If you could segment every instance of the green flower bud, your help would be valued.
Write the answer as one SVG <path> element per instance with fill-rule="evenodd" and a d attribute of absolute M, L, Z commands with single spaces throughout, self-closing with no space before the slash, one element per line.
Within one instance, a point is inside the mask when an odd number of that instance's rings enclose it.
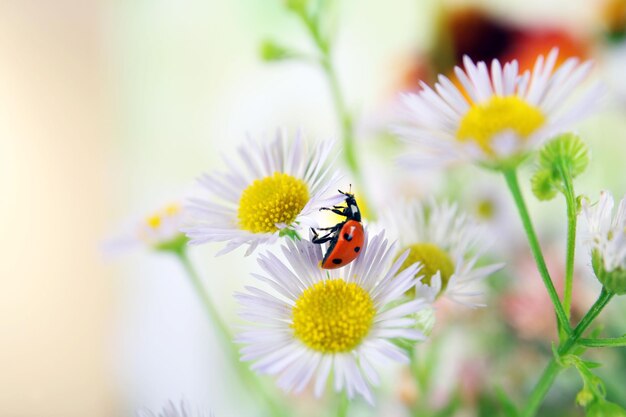
<path fill-rule="evenodd" d="M 587 417 L 626 417 L 626 410 L 614 403 L 608 402 L 603 400 L 592 403 L 587 409 L 586 414 Z"/>
<path fill-rule="evenodd" d="M 595 274 L 598 279 L 608 291 L 612 292 L 618 295 L 626 294 L 626 270 L 619 267 L 611 271 L 606 271 L 604 267 L 602 256 L 598 250 L 592 250 L 592 266 Z"/>
<path fill-rule="evenodd" d="M 581 406 L 583 407 L 587 407 L 594 399 L 595 401 L 595 396 L 591 390 L 589 390 L 586 386 L 577 394 L 576 399 L 576 403 Z"/>
<path fill-rule="evenodd" d="M 544 201 L 550 200 L 556 196 L 557 190 L 554 184 L 554 180 L 550 171 L 546 170 L 540 170 L 535 173 L 531 179 L 532 190 L 535 195 L 539 200 Z"/>
<path fill-rule="evenodd" d="M 274 61 L 278 61 L 290 58 L 293 54 L 286 48 L 279 45 L 273 41 L 269 40 L 266 40 L 261 43 L 260 50 L 260 55 L 263 60 L 269 62 Z"/>
<path fill-rule="evenodd" d="M 543 146 L 539 153 L 537 169 L 531 181 L 533 192 L 539 200 L 549 200 L 555 197 L 557 191 L 565 192 L 565 181 L 564 176 L 569 178 L 569 182 L 584 171 L 588 165 L 589 159 L 587 148 L 583 141 L 577 136 L 571 133 L 567 133 L 557 136 Z"/>
<path fill-rule="evenodd" d="M 436 320 L 435 312 L 433 308 L 427 308 L 422 310 L 421 310 L 415 314 L 416 321 L 416 325 L 417 329 L 421 331 L 427 337 L 431 334 L 435 324 Z"/>
<path fill-rule="evenodd" d="M 563 166 L 573 178 L 584 172 L 589 162 L 588 150 L 586 144 L 576 135 L 572 133 L 565 133 L 557 136 L 544 145 L 539 154 L 539 166 L 542 168 L 558 174 L 559 166 Z"/>
<path fill-rule="evenodd" d="M 304 11 L 308 8 L 309 0 L 285 0 L 285 6 L 289 9 L 296 12 L 300 11 Z"/>

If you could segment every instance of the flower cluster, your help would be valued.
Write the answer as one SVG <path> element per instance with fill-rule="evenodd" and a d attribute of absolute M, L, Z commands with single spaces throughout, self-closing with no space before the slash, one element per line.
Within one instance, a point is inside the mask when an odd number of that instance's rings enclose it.
<path fill-rule="evenodd" d="M 482 226 L 453 203 L 397 198 L 392 206 L 373 208 L 382 216 L 362 216 L 353 193 L 337 190 L 341 176 L 333 158 L 338 152 L 331 140 L 312 145 L 299 133 L 291 140 L 282 130 L 268 143 L 248 138 L 237 150 L 237 158 L 227 159 L 227 170 L 202 175 L 199 180 L 203 196 L 190 198 L 183 211 L 179 206 L 168 206 L 143 222 L 135 236 L 155 249 L 175 251 L 190 269 L 183 247 L 187 244 L 222 243 L 218 256 L 245 246 L 245 257 L 264 247 L 256 256 L 259 270 L 251 273 L 255 283 L 235 294 L 245 325 L 235 339 L 243 362 L 251 362 L 251 370 L 276 377 L 278 387 L 297 394 L 310 387 L 319 398 L 331 381 L 335 391 L 344 392 L 350 400 L 359 394 L 371 405 L 376 401 L 373 389 L 381 383 L 381 369 L 392 363 L 412 363 L 416 345 L 430 334 L 423 322 L 441 296 L 469 307 L 483 306 L 480 282 L 504 266 L 481 259 L 489 246 Z M 518 62 L 473 62 L 468 56 L 454 71 L 456 80 L 440 75 L 433 88 L 422 82 L 419 93 L 403 95 L 406 123 L 395 129 L 418 153 L 403 159 L 413 168 L 467 161 L 503 174 L 518 209 L 539 272 L 556 313 L 562 343 L 555 348 L 556 364 L 578 367 L 586 385 L 595 378 L 573 349 L 595 316 L 584 318 L 574 330 L 570 324 L 577 214 L 582 210 L 594 271 L 604 288 L 598 306 L 587 314 L 597 315 L 614 294 L 626 294 L 626 199 L 622 200 L 614 217 L 612 196 L 603 191 L 596 206 L 574 192 L 573 179 L 584 172 L 589 162 L 587 147 L 578 136 L 564 131 L 591 108 L 600 90 L 595 86 L 577 91 L 593 66 L 571 58 L 558 65 L 556 48 L 545 57 L 539 55 L 532 71 L 519 72 Z M 563 297 L 559 295 L 548 270 L 518 182 L 517 167 L 534 156 L 537 162 L 531 188 L 540 201 L 548 201 L 562 193 L 567 203 L 568 237 Z M 579 403 L 591 410 L 606 402 L 602 390 L 581 393 Z M 158 417 L 190 416 L 189 408 L 169 404 Z M 339 222 L 329 227 L 319 227 L 321 209 L 339 215 Z M 285 59 L 289 54 L 272 44 L 264 45 L 266 59 Z M 347 140 L 347 163 L 357 172 L 353 143 Z M 307 20 L 306 1 L 290 6 Z M 533 415 L 532 402 L 524 415 Z M 182 212 L 189 214 L 183 225 Z"/>

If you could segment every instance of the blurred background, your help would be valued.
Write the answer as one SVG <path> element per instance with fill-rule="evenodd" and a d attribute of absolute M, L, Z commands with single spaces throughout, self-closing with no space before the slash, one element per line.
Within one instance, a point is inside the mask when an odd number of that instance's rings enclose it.
<path fill-rule="evenodd" d="M 339 130 L 328 87 L 319 68 L 299 61 L 268 63 L 259 58 L 260 43 L 274 38 L 304 50 L 312 48 L 300 24 L 285 10 L 282 1 L 152 0 L 96 0 L 16 1 L 0 1 L 0 321 L 0 417 L 93 417 L 131 416 L 140 406 L 156 410 L 167 401 L 183 398 L 220 416 L 254 416 L 254 406 L 229 369 L 213 332 L 179 265 L 172 258 L 142 249 L 114 255 L 101 249 L 105 240 L 123 234 L 132 222 L 166 203 L 180 201 L 194 189 L 194 177 L 224 165 L 219 155 L 229 154 L 248 132 L 257 137 L 270 136 L 276 128 L 301 129 L 312 139 L 338 138 Z M 592 162 L 576 189 L 596 199 L 602 187 L 620 196 L 626 192 L 623 158 L 626 152 L 625 2 L 617 0 L 436 1 L 432 0 L 361 1 L 343 0 L 336 8 L 337 31 L 335 61 L 347 100 L 356 117 L 360 156 L 367 165 L 375 203 L 382 206 L 397 195 L 450 197 L 491 225 L 499 243 L 492 259 L 507 261 L 510 268 L 489 282 L 488 308 L 470 313 L 442 305 L 438 343 L 423 347 L 439 356 L 433 395 L 423 399 L 436 408 L 457 394 L 464 404 L 453 415 L 496 415 L 492 388 L 497 383 L 512 392 L 528 390 L 549 356 L 552 323 L 545 323 L 546 300 L 517 223 L 500 179 L 471 169 L 409 177 L 391 169 L 392 195 L 376 174 L 394 167 L 393 157 L 404 150 L 384 129 L 393 119 L 396 93 L 416 89 L 418 80 L 431 81 L 438 72 L 448 73 L 464 52 L 476 59 L 518 58 L 523 67 L 556 45 L 564 57 L 575 55 L 596 60 L 595 74 L 609 87 L 602 109 L 576 128 L 592 149 Z M 206 287 L 228 323 L 237 323 L 232 292 L 247 283 L 255 259 L 242 257 L 243 250 L 216 259 L 220 244 L 194 248 L 191 254 L 205 280 Z M 528 194 L 551 268 L 558 275 L 564 251 L 563 202 L 539 203 Z M 406 378 L 390 378 L 377 408 L 355 405 L 355 415 L 405 415 L 401 404 L 419 399 L 419 393 Z M 572 402 L 580 384 L 574 372 L 557 384 L 546 404 L 544 415 L 584 415 Z M 603 352 L 609 398 L 625 406 L 625 352 Z M 581 255 L 576 296 L 581 313 L 593 302 L 597 288 L 586 272 L 587 262 Z M 616 302 L 604 314 L 606 330 L 622 335 L 625 309 Z M 476 180 L 469 186 L 463 181 L 469 173 Z M 312 404 L 309 396 L 297 400 Z"/>

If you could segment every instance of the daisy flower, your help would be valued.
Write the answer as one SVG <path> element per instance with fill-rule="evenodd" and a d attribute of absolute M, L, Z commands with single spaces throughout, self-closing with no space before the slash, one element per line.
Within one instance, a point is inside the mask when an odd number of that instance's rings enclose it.
<path fill-rule="evenodd" d="M 338 194 L 330 198 L 323 198 L 338 180 L 329 161 L 333 143 L 329 142 L 323 143 L 312 149 L 308 148 L 299 133 L 292 142 L 288 140 L 283 132 L 279 132 L 274 140 L 263 146 L 249 137 L 238 149 L 241 165 L 228 160 L 229 171 L 203 175 L 198 182 L 209 194 L 207 199 L 194 198 L 190 200 L 189 208 L 194 217 L 191 226 L 184 229 L 192 244 L 201 244 L 207 242 L 228 242 L 220 254 L 226 253 L 244 244 L 248 245 L 247 256 L 260 244 L 274 242 L 281 234 L 290 233 L 302 225 L 315 226 L 314 216 L 321 207 L 332 205 L 342 201 L 342 196 Z"/>
<path fill-rule="evenodd" d="M 414 342 L 426 338 L 416 327 L 416 313 L 428 305 L 424 300 L 404 298 L 403 294 L 416 284 L 419 265 L 412 265 L 403 271 L 398 272 L 408 253 L 394 261 L 395 245 L 389 245 L 382 232 L 372 238 L 368 236 L 358 258 L 347 266 L 331 271 L 320 269 L 320 263 L 323 258 L 322 246 L 306 241 L 288 241 L 282 248 L 286 262 L 271 253 L 261 255 L 258 262 L 264 273 L 252 275 L 272 287 L 276 295 L 255 287 L 246 287 L 247 292 L 235 294 L 241 306 L 241 316 L 257 326 L 246 327 L 236 340 L 245 345 L 242 349 L 242 360 L 253 361 L 252 369 L 260 373 L 275 375 L 281 388 L 287 391 L 300 392 L 314 379 L 314 394 L 319 397 L 323 392 L 329 376 L 333 375 L 335 392 L 346 391 L 349 398 L 359 393 L 372 405 L 374 400 L 370 385 L 379 385 L 380 377 L 374 366 L 384 366 L 393 361 L 406 363 L 410 360 L 404 350 L 392 342 L 399 340 Z"/>
<path fill-rule="evenodd" d="M 482 293 L 471 288 L 475 282 L 481 280 L 501 268 L 504 264 L 496 264 L 480 267 L 475 267 L 481 253 L 486 247 L 483 230 L 479 225 L 457 210 L 457 205 L 432 203 L 425 205 L 415 202 L 399 202 L 384 214 L 381 223 L 389 227 L 393 237 L 399 239 L 401 253 L 408 250 L 409 254 L 403 263 L 401 269 L 418 261 L 422 267 L 420 271 L 421 278 L 416 287 L 416 293 L 432 302 L 440 296 L 444 296 L 456 302 L 470 306 L 480 306 L 473 300 Z"/>
<path fill-rule="evenodd" d="M 555 69 L 558 51 L 554 49 L 545 57 L 539 55 L 532 71 L 519 72 L 517 60 L 503 64 L 493 59 L 490 70 L 485 62 L 474 63 L 468 56 L 464 58 L 465 70 L 455 66 L 455 74 L 462 87 L 458 87 L 445 76 L 440 75 L 434 89 L 422 82 L 422 90 L 416 94 L 406 94 L 401 97 L 407 114 L 407 124 L 396 130 L 404 139 L 421 147 L 424 152 L 417 156 L 411 156 L 404 161 L 413 166 L 444 165 L 461 161 L 472 161 L 495 167 L 506 161 L 517 161 L 547 138 L 567 128 L 587 112 L 598 97 L 599 90 L 597 86 L 589 89 L 571 105 L 565 105 L 591 70 L 591 62 L 580 63 L 576 58 L 571 58 Z"/>
<path fill-rule="evenodd" d="M 156 413 L 146 409 L 141 410 L 137 412 L 137 417 L 213 417 L 213 413 L 208 414 L 200 411 L 193 411 L 191 407 L 187 401 L 181 400 L 180 404 L 177 406 L 173 401 L 169 401 L 163 408 L 160 412 Z"/>
<path fill-rule="evenodd" d="M 186 212 L 180 203 L 171 203 L 149 214 L 142 219 L 133 223 L 121 237 L 113 239 L 105 243 L 105 251 L 111 253 L 120 252 L 138 246 L 144 246 L 154 250 L 178 250 L 187 244 L 188 239 L 180 230 L 186 220 Z"/>
<path fill-rule="evenodd" d="M 621 294 L 626 293 L 626 197 L 620 201 L 617 211 L 613 217 L 614 198 L 609 192 L 601 191 L 599 203 L 591 206 L 587 200 L 582 201 L 582 213 L 587 229 L 586 245 L 591 249 L 593 269 L 596 275 L 608 290 Z"/>

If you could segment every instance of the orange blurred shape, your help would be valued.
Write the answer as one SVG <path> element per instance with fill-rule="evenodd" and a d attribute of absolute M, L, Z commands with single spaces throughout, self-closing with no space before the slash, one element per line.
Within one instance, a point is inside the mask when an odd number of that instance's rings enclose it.
<path fill-rule="evenodd" d="M 564 28 L 556 27 L 515 24 L 499 17 L 494 16 L 487 11 L 476 7 L 465 7 L 442 10 L 433 47 L 429 54 L 415 59 L 405 72 L 400 85 L 405 90 L 419 90 L 419 82 L 424 81 L 432 84 L 439 73 L 447 75 L 461 91 L 467 96 L 453 71 L 454 66 L 462 66 L 463 57 L 467 55 L 474 61 L 484 61 L 489 63 L 494 59 L 499 59 L 501 63 L 517 59 L 521 72 L 527 69 L 532 70 L 538 55 L 547 55 L 552 48 L 559 48 L 559 55 L 555 68 L 570 57 L 588 58 L 590 51 L 590 45 L 585 39 L 576 36 Z"/>
<path fill-rule="evenodd" d="M 517 59 L 520 66 L 520 71 L 528 70 L 532 70 L 536 60 L 539 55 L 546 56 L 554 47 L 558 48 L 559 53 L 555 69 L 567 59 L 573 57 L 577 57 L 582 60 L 589 58 L 590 48 L 588 43 L 564 30 L 553 28 L 541 28 L 537 27 L 520 33 L 511 44 L 507 51 L 500 59 L 506 61 Z"/>

